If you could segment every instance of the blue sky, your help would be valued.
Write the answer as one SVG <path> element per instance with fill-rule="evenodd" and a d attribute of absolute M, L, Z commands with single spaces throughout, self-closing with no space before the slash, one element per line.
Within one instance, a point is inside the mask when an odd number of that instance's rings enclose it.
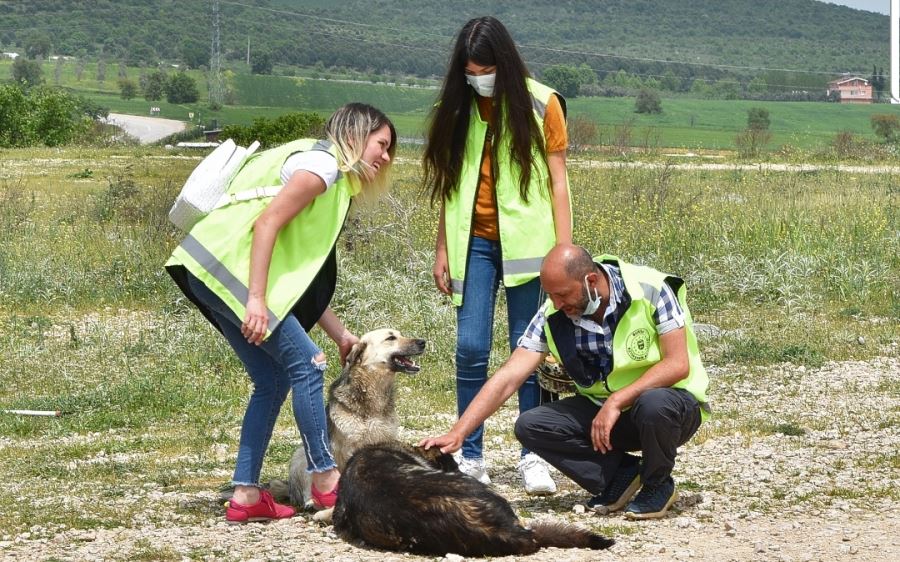
<path fill-rule="evenodd" d="M 842 5 L 857 9 L 870 11 L 885 14 L 889 14 L 890 8 L 890 0 L 819 0 L 824 2 Z"/>

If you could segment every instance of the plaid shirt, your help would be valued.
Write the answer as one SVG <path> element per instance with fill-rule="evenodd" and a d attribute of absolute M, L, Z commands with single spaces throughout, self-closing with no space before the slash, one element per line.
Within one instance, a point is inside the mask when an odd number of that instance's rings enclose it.
<path fill-rule="evenodd" d="M 568 317 L 575 325 L 576 349 L 579 355 L 586 363 L 598 367 L 605 376 L 611 372 L 613 366 L 612 353 L 613 334 L 620 318 L 627 307 L 619 307 L 627 297 L 620 270 L 617 266 L 606 264 L 599 264 L 609 281 L 610 291 L 609 303 L 599 324 L 587 316 Z M 672 289 L 664 283 L 655 306 L 654 318 L 659 336 L 685 325 L 684 313 Z M 544 331 L 546 320 L 546 311 L 549 303 L 545 303 L 534 316 L 517 345 L 528 350 L 547 354 L 549 349 Z"/>

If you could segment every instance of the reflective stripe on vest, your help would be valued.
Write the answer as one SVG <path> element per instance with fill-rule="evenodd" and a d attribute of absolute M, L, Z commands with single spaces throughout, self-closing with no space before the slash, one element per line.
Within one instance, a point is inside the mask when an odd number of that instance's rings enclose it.
<path fill-rule="evenodd" d="M 519 193 L 518 170 L 511 161 L 508 134 L 494 137 L 498 143 L 497 160 L 498 177 L 494 186 L 498 216 L 503 282 L 506 287 L 518 286 L 538 277 L 543 258 L 556 242 L 549 171 L 539 153 L 539 148 L 534 149 L 535 159 L 528 191 L 528 204 L 523 202 Z M 457 189 L 444 201 L 445 227 L 453 305 L 460 306 L 462 302 L 474 207 L 480 181 L 480 171 L 487 134 L 487 123 L 481 120 L 475 100 L 470 111 L 468 135 Z M 543 121 L 551 94 L 560 96 L 553 90 L 531 79 L 526 79 L 536 120 L 543 137 Z"/>
<path fill-rule="evenodd" d="M 273 248 L 266 290 L 268 325 L 267 337 L 287 315 L 308 289 L 330 255 L 345 220 L 352 196 L 359 190 L 344 174 L 325 192 L 317 196 L 277 233 Z M 269 203 L 270 199 L 253 199 L 234 203 L 213 211 L 198 222 L 167 262 L 166 266 L 183 266 L 220 298 L 240 320 L 244 318 L 248 294 L 250 250 L 252 244 L 253 224 Z M 228 189 L 228 193 L 239 193 L 260 185 L 280 183 L 281 168 L 290 155 L 307 150 L 335 150 L 329 144 L 303 138 L 253 155 L 235 177 Z"/>
<path fill-rule="evenodd" d="M 249 297 L 249 288 L 233 275 L 223 264 L 192 236 L 188 234 L 181 244 L 182 248 L 202 267 L 220 283 L 238 300 L 246 303 Z M 273 311 L 267 308 L 268 322 L 268 330 L 273 331 L 279 322 L 278 318 Z"/>

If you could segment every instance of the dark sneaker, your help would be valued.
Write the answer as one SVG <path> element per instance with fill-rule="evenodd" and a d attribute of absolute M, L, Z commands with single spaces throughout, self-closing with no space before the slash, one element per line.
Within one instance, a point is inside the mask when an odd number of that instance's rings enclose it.
<path fill-rule="evenodd" d="M 606 514 L 622 509 L 635 494 L 640 487 L 639 462 L 635 458 L 633 462 L 623 462 L 604 492 L 591 498 L 587 503 L 587 507 L 602 514 Z"/>
<path fill-rule="evenodd" d="M 671 506 L 678 498 L 673 478 L 669 477 L 658 485 L 652 486 L 645 485 L 634 499 L 628 505 L 625 510 L 625 517 L 633 520 L 656 519 L 664 517 Z"/>

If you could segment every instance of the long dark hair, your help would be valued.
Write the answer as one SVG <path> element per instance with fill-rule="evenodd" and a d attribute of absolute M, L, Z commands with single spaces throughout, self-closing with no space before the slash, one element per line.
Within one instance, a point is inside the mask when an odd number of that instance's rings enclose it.
<path fill-rule="evenodd" d="M 491 147 L 494 179 L 498 178 L 497 151 L 501 138 L 509 134 L 512 161 L 519 167 L 519 192 L 523 201 L 528 201 L 528 188 L 535 165 L 533 147 L 537 147 L 541 159 L 546 165 L 546 151 L 541 130 L 534 116 L 531 95 L 526 84 L 526 78 L 530 76 L 507 29 L 494 17 L 487 16 L 469 20 L 458 33 L 437 105 L 433 108 L 423 157 L 424 179 L 423 189 L 430 194 L 432 204 L 445 200 L 458 188 L 470 118 L 475 94 L 466 82 L 465 67 L 470 60 L 481 66 L 496 66 L 496 77 L 492 101 L 494 109 L 490 126 L 494 136 Z"/>

